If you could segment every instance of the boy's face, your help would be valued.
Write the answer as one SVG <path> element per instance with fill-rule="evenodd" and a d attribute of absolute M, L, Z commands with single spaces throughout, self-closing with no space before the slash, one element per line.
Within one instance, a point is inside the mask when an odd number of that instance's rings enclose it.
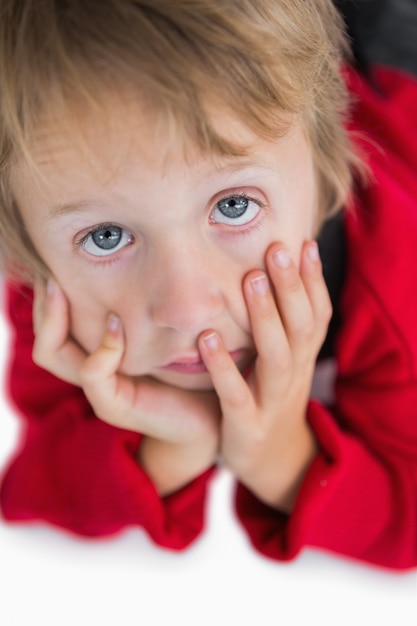
<path fill-rule="evenodd" d="M 254 357 L 255 349 L 242 289 L 242 279 L 250 269 L 263 268 L 266 249 L 274 241 L 283 241 L 298 263 L 302 242 L 313 235 L 317 193 L 311 153 L 301 128 L 295 124 L 284 137 L 273 142 L 261 140 L 229 116 L 218 117 L 218 127 L 222 134 L 250 147 L 247 157 L 210 158 L 197 153 L 184 158 L 183 150 L 166 152 L 163 134 L 133 105 L 120 111 L 115 108 L 106 125 L 91 124 L 85 150 L 65 132 L 53 127 L 34 139 L 34 157 L 44 177 L 36 180 L 23 165 L 15 171 L 12 183 L 13 191 L 28 231 L 40 255 L 66 294 L 71 308 L 71 333 L 87 352 L 95 351 L 101 340 L 108 312 L 115 312 L 122 320 L 126 342 L 121 371 L 131 376 L 150 375 L 163 382 L 190 389 L 211 389 L 210 379 L 199 357 L 196 341 L 202 330 L 213 329 L 219 332 L 240 369 L 244 369 Z"/>

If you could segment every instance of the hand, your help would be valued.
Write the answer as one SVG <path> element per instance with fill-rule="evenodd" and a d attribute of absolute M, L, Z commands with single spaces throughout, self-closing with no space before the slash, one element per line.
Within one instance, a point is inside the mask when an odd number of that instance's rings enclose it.
<path fill-rule="evenodd" d="M 124 350 L 124 339 L 120 319 L 110 314 L 101 344 L 95 352 L 89 355 L 72 338 L 69 331 L 69 305 L 63 292 L 57 284 L 50 281 L 47 289 L 43 283 L 36 282 L 33 314 L 35 337 L 33 357 L 37 364 L 56 376 L 82 388 L 97 417 L 113 425 L 135 431 L 147 436 L 141 447 L 141 459 L 162 492 L 171 491 L 187 482 L 213 464 L 217 458 L 220 410 L 215 392 L 191 392 L 160 383 L 148 377 L 128 377 L 118 373 Z M 176 465 L 175 470 L 167 465 Z"/>
<path fill-rule="evenodd" d="M 259 270 L 252 271 L 245 277 L 243 288 L 257 352 L 254 368 L 245 381 L 225 348 L 221 339 L 215 331 L 206 331 L 199 337 L 199 348 L 220 401 L 222 414 L 221 435 L 221 455 L 225 463 L 242 482 L 267 504 L 285 511 L 291 510 L 304 475 L 316 452 L 316 443 L 306 421 L 306 411 L 317 354 L 325 337 L 331 314 L 331 304 L 323 277 L 316 242 L 306 242 L 303 247 L 299 272 L 282 243 L 276 243 L 270 247 L 266 256 L 267 273 Z"/>

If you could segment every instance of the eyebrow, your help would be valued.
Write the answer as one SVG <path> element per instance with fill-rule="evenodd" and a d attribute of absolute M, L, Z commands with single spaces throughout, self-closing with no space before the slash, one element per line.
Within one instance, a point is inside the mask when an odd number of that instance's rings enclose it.
<path fill-rule="evenodd" d="M 47 215 L 45 219 L 45 225 L 54 220 L 65 216 L 69 214 L 80 212 L 88 207 L 98 204 L 97 200 L 93 199 L 85 199 L 66 203 L 61 203 L 54 206 L 49 210 Z"/>
<path fill-rule="evenodd" d="M 98 198 L 87 198 L 65 203 L 60 203 L 51 207 L 45 219 L 45 226 L 54 221 L 72 214 L 81 212 L 86 209 L 96 206 L 97 207 L 102 201 Z M 255 160 L 242 157 L 245 161 L 237 162 L 231 156 L 231 160 L 215 170 L 219 173 L 222 173 L 226 171 L 232 173 L 242 170 L 250 169 L 260 173 L 271 172 L 270 168 L 261 165 Z"/>

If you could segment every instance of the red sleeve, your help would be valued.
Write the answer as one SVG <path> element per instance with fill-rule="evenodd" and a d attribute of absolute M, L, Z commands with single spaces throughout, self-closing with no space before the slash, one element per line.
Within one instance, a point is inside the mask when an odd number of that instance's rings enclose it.
<path fill-rule="evenodd" d="M 135 460 L 141 436 L 136 433 L 116 428 L 97 419 L 81 390 L 59 380 L 34 364 L 31 355 L 33 341 L 30 290 L 10 287 L 8 291 L 10 320 L 14 331 L 14 351 L 8 374 L 8 387 L 11 402 L 16 406 L 25 425 L 20 448 L 4 474 L 0 494 L 3 516 L 9 520 L 20 521 L 43 520 L 81 535 L 96 536 L 112 534 L 131 526 L 141 526 L 157 544 L 176 550 L 184 548 L 194 540 L 203 528 L 205 494 L 211 471 L 207 472 L 183 489 L 161 500 L 147 476 Z"/>
<path fill-rule="evenodd" d="M 308 420 L 319 444 L 319 453 L 311 465 L 300 490 L 292 514 L 287 516 L 264 505 L 240 484 L 236 496 L 237 512 L 255 548 L 272 559 L 291 560 L 306 546 L 327 550 L 389 568 L 404 569 L 417 567 L 417 177 L 417 84 L 411 77 L 380 69 L 375 78 L 382 92 L 372 91 L 359 77 L 350 76 L 351 84 L 361 100 L 356 104 L 356 116 L 360 127 L 367 128 L 371 144 L 368 149 L 374 179 L 357 199 L 357 205 L 345 218 L 348 258 L 347 274 L 341 303 L 342 325 L 337 344 L 337 376 L 335 388 L 335 403 L 331 410 L 312 400 L 308 407 Z"/>

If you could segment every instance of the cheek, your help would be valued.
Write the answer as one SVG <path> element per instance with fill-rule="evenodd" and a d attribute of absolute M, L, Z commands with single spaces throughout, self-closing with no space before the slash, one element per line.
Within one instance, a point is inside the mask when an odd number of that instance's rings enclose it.
<path fill-rule="evenodd" d="M 71 334 L 88 353 L 95 351 L 99 345 L 101 341 L 105 327 L 107 312 L 106 308 L 98 304 L 89 296 L 83 295 L 82 291 L 74 294 L 66 288 L 67 295 L 70 305 Z"/>
<path fill-rule="evenodd" d="M 70 307 L 70 315 L 71 333 L 84 349 L 89 353 L 93 352 L 99 345 L 104 332 L 107 316 L 111 310 L 121 314 L 116 308 L 116 303 L 122 300 L 120 292 L 109 288 L 113 281 L 105 280 L 95 276 L 93 280 L 81 274 L 73 274 L 69 275 L 64 272 L 54 274 L 65 293 Z"/>
<path fill-rule="evenodd" d="M 273 237 L 271 228 L 264 229 L 258 232 L 255 237 L 248 238 L 242 245 L 233 250 L 232 257 L 233 261 L 229 258 L 227 263 L 232 264 L 232 271 L 228 272 L 227 283 L 223 283 L 223 292 L 228 312 L 237 325 L 247 333 L 251 335 L 251 327 L 247 308 L 243 292 L 243 281 L 246 275 L 251 271 L 255 269 L 266 269 L 265 256 L 268 247 L 272 242 L 278 239 Z"/>
<path fill-rule="evenodd" d="M 135 290 L 135 296 L 132 296 L 132 287 L 120 280 L 120 276 L 116 278 L 108 275 L 101 277 L 96 274 L 93 281 L 85 277 L 66 277 L 61 284 L 65 285 L 64 289 L 70 305 L 71 333 L 88 354 L 94 352 L 100 344 L 104 333 L 107 319 L 110 312 L 116 313 L 122 320 L 126 342 L 126 352 L 125 357 L 129 361 L 132 357 L 132 352 L 137 354 L 137 347 L 143 345 L 145 336 L 149 334 L 149 327 L 145 319 L 145 312 L 142 305 L 144 297 Z"/>
<path fill-rule="evenodd" d="M 282 220 L 280 227 L 276 229 L 276 236 L 270 238 L 270 244 L 274 241 L 282 241 L 288 248 L 294 262 L 299 266 L 302 247 L 305 241 L 313 238 L 317 211 L 316 212 L 315 189 L 314 185 L 306 185 L 306 189 L 299 193 L 294 194 L 288 202 L 287 206 L 293 207 Z"/>

